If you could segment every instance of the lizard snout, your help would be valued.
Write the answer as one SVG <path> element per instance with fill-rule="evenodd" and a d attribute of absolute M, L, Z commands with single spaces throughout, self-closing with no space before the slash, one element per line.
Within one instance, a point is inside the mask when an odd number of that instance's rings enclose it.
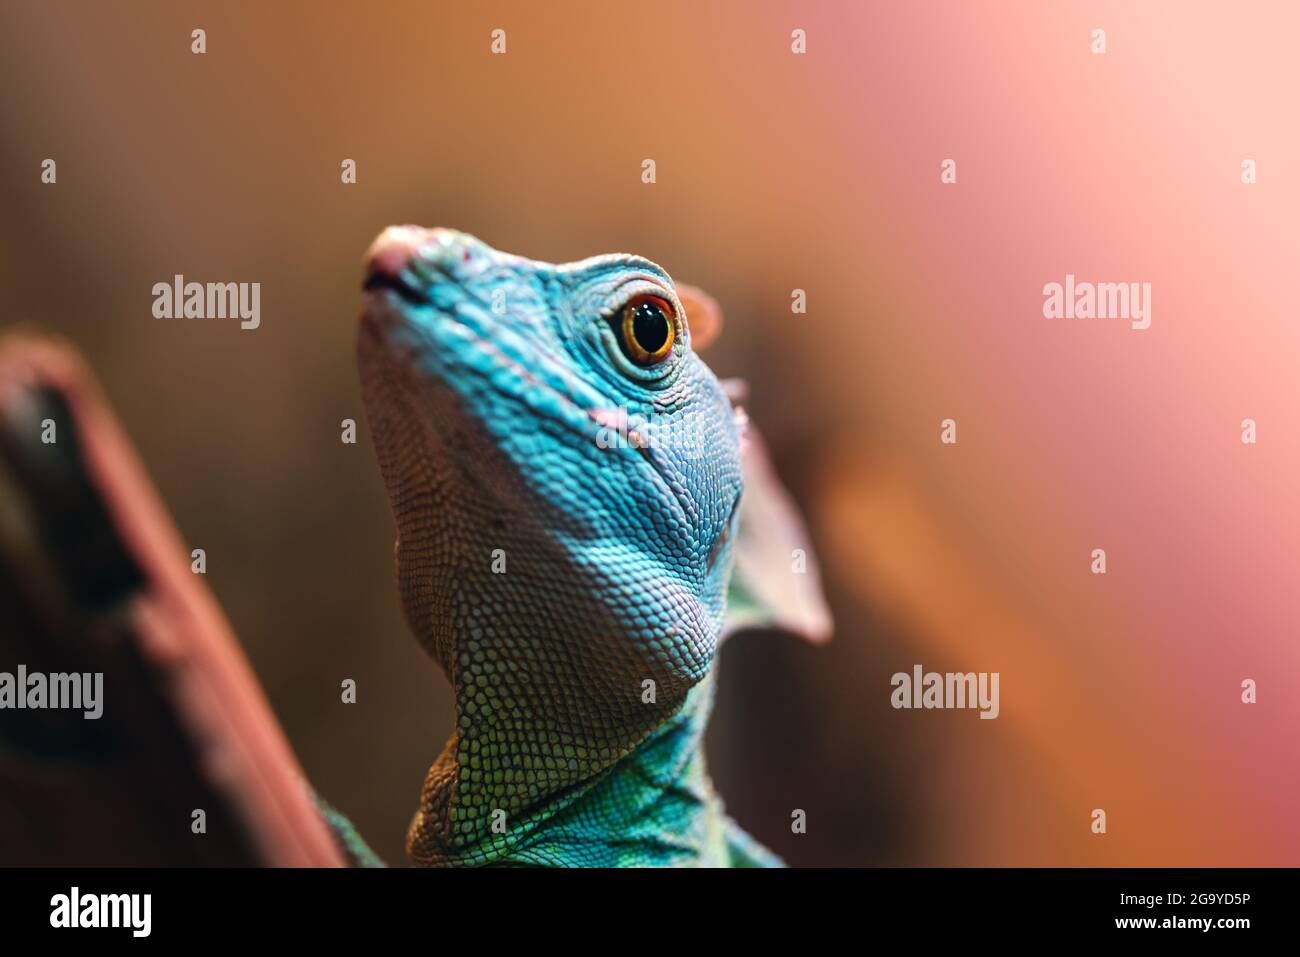
<path fill-rule="evenodd" d="M 402 271 L 423 245 L 427 242 L 434 231 L 411 225 L 389 226 L 374 240 L 364 257 L 364 267 L 366 282 L 375 274 L 397 275 Z"/>
<path fill-rule="evenodd" d="M 371 245 L 364 258 L 363 291 L 388 289 L 409 303 L 416 304 L 426 301 L 424 292 L 413 279 L 410 267 L 414 259 L 428 244 L 434 231 L 414 226 L 393 226 L 384 230 Z"/>
<path fill-rule="evenodd" d="M 388 289 L 411 304 L 427 305 L 430 298 L 429 286 L 437 284 L 466 288 L 474 286 L 490 268 L 507 263 L 526 263 L 521 258 L 508 256 L 491 249 L 473 237 L 450 228 L 427 228 L 411 225 L 403 225 L 386 228 L 371 245 L 364 258 L 363 288 L 367 290 Z"/>

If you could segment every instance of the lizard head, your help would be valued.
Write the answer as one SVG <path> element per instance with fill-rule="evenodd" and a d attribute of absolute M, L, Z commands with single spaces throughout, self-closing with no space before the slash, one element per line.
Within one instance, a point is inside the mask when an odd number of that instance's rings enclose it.
<path fill-rule="evenodd" d="M 718 380 L 691 348 L 691 331 L 672 280 L 662 268 L 636 255 L 606 255 L 558 266 L 500 253 L 469 235 L 446 229 L 392 227 L 376 240 L 366 258 L 359 359 L 367 414 L 398 528 L 397 558 L 401 595 L 412 630 L 440 662 L 460 694 L 461 722 L 546 716 L 578 738 L 626 713 L 630 728 L 646 729 L 645 680 L 653 681 L 660 703 L 678 702 L 708 672 L 721 626 L 741 481 L 738 426 Z"/>

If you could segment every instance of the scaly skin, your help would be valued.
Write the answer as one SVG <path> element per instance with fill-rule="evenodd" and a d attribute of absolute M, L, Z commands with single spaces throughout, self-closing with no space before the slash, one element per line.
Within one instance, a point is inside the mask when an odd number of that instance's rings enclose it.
<path fill-rule="evenodd" d="M 445 671 L 455 691 L 457 728 L 427 775 L 406 845 L 413 861 L 429 865 L 769 865 L 780 863 L 728 820 L 706 774 L 701 744 L 713 694 L 710 670 L 723 623 L 742 479 L 738 425 L 720 383 L 691 348 L 685 315 L 667 272 L 639 256 L 611 255 L 558 266 L 505 255 L 457 231 L 400 227 L 387 230 L 371 249 L 358 350 L 365 406 L 397 525 L 396 561 L 404 611 L 416 636 Z M 669 357 L 653 368 L 638 367 L 623 354 L 609 318 L 639 293 L 654 293 L 672 304 L 677 336 Z"/>

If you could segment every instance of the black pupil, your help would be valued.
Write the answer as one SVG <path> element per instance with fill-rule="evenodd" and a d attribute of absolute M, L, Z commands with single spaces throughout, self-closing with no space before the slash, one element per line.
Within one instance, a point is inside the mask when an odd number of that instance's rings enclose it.
<path fill-rule="evenodd" d="M 661 349 L 668 340 L 670 329 L 668 319 L 660 305 L 654 301 L 646 300 L 634 306 L 632 331 L 637 344 L 647 352 L 652 354 Z"/>

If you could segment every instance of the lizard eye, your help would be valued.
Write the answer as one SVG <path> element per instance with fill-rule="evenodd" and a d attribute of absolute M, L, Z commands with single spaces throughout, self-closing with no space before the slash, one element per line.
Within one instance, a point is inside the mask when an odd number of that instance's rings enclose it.
<path fill-rule="evenodd" d="M 629 360 L 640 366 L 652 366 L 664 360 L 671 353 L 675 338 L 674 309 L 665 299 L 654 295 L 644 294 L 633 297 L 614 317 L 615 332 L 622 350 Z"/>

